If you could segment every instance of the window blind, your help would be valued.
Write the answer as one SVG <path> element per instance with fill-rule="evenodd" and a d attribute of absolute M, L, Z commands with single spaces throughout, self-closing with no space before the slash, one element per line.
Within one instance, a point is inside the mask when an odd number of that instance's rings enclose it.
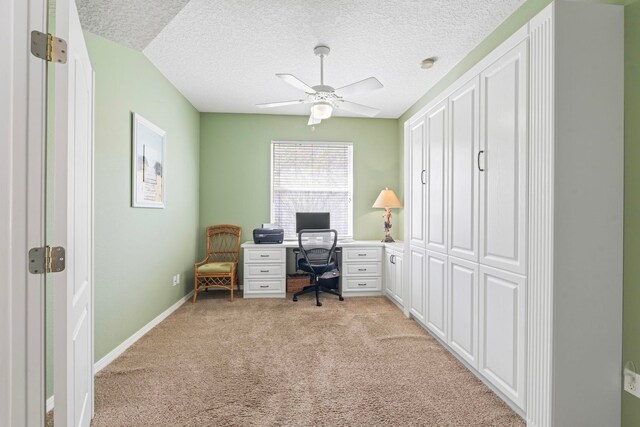
<path fill-rule="evenodd" d="M 353 148 L 351 143 L 285 142 L 272 142 L 271 209 L 271 222 L 277 224 L 284 229 L 285 238 L 296 238 L 296 212 L 330 212 L 331 228 L 336 229 L 340 238 L 352 236 L 352 198 L 353 176 Z"/>

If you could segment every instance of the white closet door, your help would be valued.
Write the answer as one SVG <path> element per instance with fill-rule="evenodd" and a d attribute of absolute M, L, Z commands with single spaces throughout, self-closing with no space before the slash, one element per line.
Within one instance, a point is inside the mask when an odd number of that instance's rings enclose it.
<path fill-rule="evenodd" d="M 410 312 L 414 318 L 424 324 L 425 320 L 425 294 L 424 290 L 425 256 L 424 251 L 411 248 L 410 253 Z"/>
<path fill-rule="evenodd" d="M 426 248 L 430 250 L 447 253 L 447 214 L 447 176 L 446 171 L 447 167 L 448 109 L 447 99 L 426 114 L 425 124 L 426 128 L 425 151 L 426 179 L 426 236 Z"/>
<path fill-rule="evenodd" d="M 522 276 L 480 265 L 480 288 L 479 297 L 480 301 L 479 344 L 479 370 L 486 378 L 515 403 L 522 408 L 525 401 L 525 364 L 526 332 L 525 328 L 526 316 L 526 279 Z"/>
<path fill-rule="evenodd" d="M 473 261 L 478 261 L 478 173 L 477 162 L 479 149 L 479 121 L 480 79 L 476 77 L 458 90 L 449 99 L 449 105 L 451 128 L 449 151 L 449 221 L 448 254 Z"/>
<path fill-rule="evenodd" d="M 403 259 L 396 254 L 393 259 L 394 267 L 394 272 L 395 276 L 394 281 L 394 297 L 398 303 L 403 304 L 403 288 L 404 284 L 403 277 Z"/>
<path fill-rule="evenodd" d="M 427 293 L 426 297 L 427 303 L 427 308 L 426 312 L 427 318 L 426 326 L 434 333 L 446 341 L 447 303 L 447 256 L 443 254 L 434 252 L 427 251 L 426 256 L 426 287 Z"/>
<path fill-rule="evenodd" d="M 481 75 L 481 152 L 479 166 L 485 170 L 480 173 L 480 263 L 522 274 L 526 273 L 526 232 L 527 148 L 527 60 L 528 43 L 524 41 L 484 71 Z"/>
<path fill-rule="evenodd" d="M 411 125 L 410 136 L 410 180 L 409 184 L 410 188 L 410 244 L 420 247 L 424 247 L 425 243 L 424 229 L 425 213 L 424 201 L 426 172 L 424 168 L 424 118 Z"/>
<path fill-rule="evenodd" d="M 448 257 L 448 274 L 449 284 L 448 289 L 449 311 L 448 342 L 452 349 L 472 366 L 477 369 L 478 363 L 478 264 L 464 260 Z"/>

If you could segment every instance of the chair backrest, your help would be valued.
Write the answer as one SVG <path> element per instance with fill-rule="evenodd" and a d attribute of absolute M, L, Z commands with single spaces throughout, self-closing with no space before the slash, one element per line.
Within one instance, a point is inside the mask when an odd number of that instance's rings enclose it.
<path fill-rule="evenodd" d="M 300 251 L 310 266 L 324 266 L 330 263 L 333 259 L 337 242 L 337 231 L 333 229 L 305 229 L 298 232 L 298 239 Z"/>
<path fill-rule="evenodd" d="M 241 228 L 235 225 L 223 224 L 221 225 L 208 226 L 206 230 L 207 238 L 207 255 L 210 260 L 216 262 L 238 262 L 240 243 Z"/>

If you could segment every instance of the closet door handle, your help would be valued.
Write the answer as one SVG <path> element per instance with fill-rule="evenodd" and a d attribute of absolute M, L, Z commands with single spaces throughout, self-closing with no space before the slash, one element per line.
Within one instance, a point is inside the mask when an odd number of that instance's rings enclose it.
<path fill-rule="evenodd" d="M 484 172 L 485 170 L 486 169 L 482 169 L 480 165 L 480 157 L 484 152 L 484 150 L 480 150 L 478 153 L 477 158 L 477 165 L 478 169 L 480 172 Z"/>
<path fill-rule="evenodd" d="M 426 170 L 422 170 L 421 175 L 421 181 L 424 186 L 426 184 L 425 175 L 426 174 Z"/>
<path fill-rule="evenodd" d="M 395 264 L 395 255 L 390 255 L 390 262 L 393 264 Z"/>

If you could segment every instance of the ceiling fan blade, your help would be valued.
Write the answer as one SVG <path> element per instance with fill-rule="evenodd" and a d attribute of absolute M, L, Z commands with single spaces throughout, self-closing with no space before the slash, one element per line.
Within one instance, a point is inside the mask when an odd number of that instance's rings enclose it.
<path fill-rule="evenodd" d="M 289 105 L 299 104 L 303 104 L 309 102 L 306 100 L 293 100 L 291 101 L 276 102 L 270 103 L 257 104 L 255 105 L 259 108 L 267 108 L 284 106 Z"/>
<path fill-rule="evenodd" d="M 335 90 L 336 94 L 342 97 L 348 97 L 357 94 L 372 91 L 383 87 L 382 83 L 374 77 L 371 77 L 355 83 L 353 83 Z"/>
<path fill-rule="evenodd" d="M 312 113 L 309 118 L 308 123 L 309 126 L 314 125 L 321 123 L 322 120 L 314 117 Z"/>
<path fill-rule="evenodd" d="M 372 117 L 376 116 L 381 110 L 374 108 L 355 103 L 347 101 L 342 101 L 337 105 L 342 109 L 355 113 L 367 116 Z"/>
<path fill-rule="evenodd" d="M 276 74 L 276 76 L 280 78 L 287 83 L 292 86 L 307 93 L 312 94 L 317 92 L 305 83 L 296 77 L 290 74 Z"/>

